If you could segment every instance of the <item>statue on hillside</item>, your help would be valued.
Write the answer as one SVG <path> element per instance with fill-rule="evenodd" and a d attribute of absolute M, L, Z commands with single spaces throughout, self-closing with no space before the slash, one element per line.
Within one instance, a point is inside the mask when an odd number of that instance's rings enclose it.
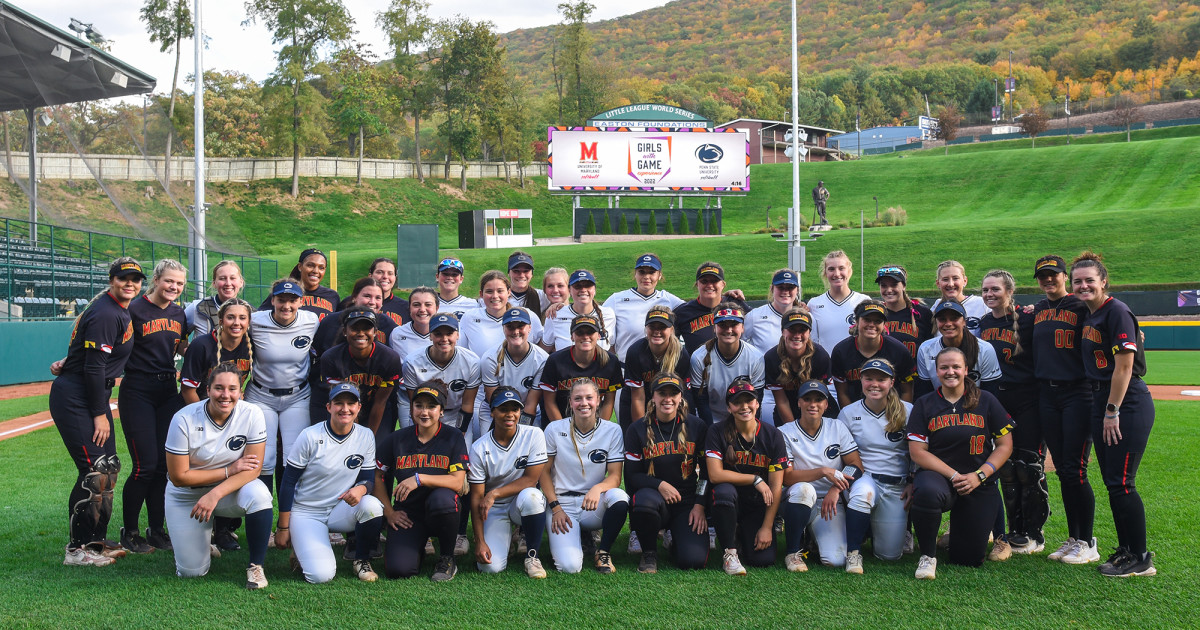
<path fill-rule="evenodd" d="M 823 180 L 819 180 L 817 187 L 812 190 L 812 198 L 816 208 L 816 211 L 819 216 L 820 221 L 819 225 L 829 225 L 826 216 L 826 203 L 830 196 L 830 192 L 824 186 Z"/>

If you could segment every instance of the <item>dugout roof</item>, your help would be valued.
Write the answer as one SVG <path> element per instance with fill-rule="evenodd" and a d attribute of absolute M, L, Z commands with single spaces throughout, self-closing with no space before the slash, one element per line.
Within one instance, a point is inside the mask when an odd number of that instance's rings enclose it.
<path fill-rule="evenodd" d="M 155 89 L 155 78 L 121 61 L 110 54 L 39 18 L 14 6 L 5 0 L 0 0 L 0 112 L 150 93 Z"/>

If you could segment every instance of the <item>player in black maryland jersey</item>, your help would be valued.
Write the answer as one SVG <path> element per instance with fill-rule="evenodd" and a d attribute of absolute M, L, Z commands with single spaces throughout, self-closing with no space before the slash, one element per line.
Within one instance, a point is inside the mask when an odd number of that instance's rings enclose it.
<path fill-rule="evenodd" d="M 831 361 L 828 353 L 811 339 L 811 316 L 804 308 L 796 307 L 785 312 L 781 319 L 782 334 L 777 345 L 767 351 L 764 357 L 766 388 L 775 399 L 776 403 L 772 420 L 776 427 L 791 422 L 799 416 L 798 395 L 800 384 L 808 380 L 830 381 Z M 838 406 L 835 401 L 831 401 L 829 413 L 836 417 Z"/>
<path fill-rule="evenodd" d="M 338 344 L 345 342 L 345 327 L 344 316 L 347 311 L 356 307 L 369 309 L 377 315 L 376 341 L 388 345 L 391 332 L 397 327 L 393 320 L 381 310 L 385 294 L 380 281 L 373 276 L 366 276 L 355 282 L 351 295 L 343 301 L 344 308 L 323 319 L 314 334 L 311 346 L 311 364 L 309 372 L 309 384 L 312 389 L 309 405 L 311 423 L 317 424 L 328 419 L 325 401 L 329 390 L 328 386 L 321 377 L 320 358 L 328 350 Z M 389 418 L 395 418 L 397 414 L 395 401 L 393 398 L 385 412 Z"/>
<path fill-rule="evenodd" d="M 850 336 L 839 342 L 830 351 L 831 371 L 836 387 L 838 402 L 843 407 L 862 399 L 862 387 L 859 378 L 859 370 L 866 361 L 873 358 L 887 359 L 896 368 L 895 386 L 904 401 L 912 401 L 915 373 L 915 363 L 902 343 L 886 334 L 886 308 L 882 302 L 867 299 L 860 302 L 854 309 L 855 322 Z"/>
<path fill-rule="evenodd" d="M 299 309 L 317 314 L 321 319 L 336 311 L 341 300 L 336 290 L 320 284 L 326 272 L 327 258 L 321 250 L 309 248 L 301 252 L 298 263 L 288 276 L 299 282 L 303 289 Z M 259 311 L 272 310 L 271 295 L 260 305 Z"/>
<path fill-rule="evenodd" d="M 445 386 L 439 379 L 417 385 L 411 401 L 414 426 L 398 430 L 381 441 L 377 454 L 375 496 L 384 503 L 387 538 L 385 549 L 385 573 L 390 578 L 412 577 L 419 571 L 428 537 L 437 538 L 441 554 L 431 577 L 435 581 L 449 581 L 457 572 L 453 554 L 461 514 L 465 508 L 463 493 L 468 461 L 468 453 L 463 434 L 454 427 L 441 423 L 441 417 L 447 395 Z"/>
<path fill-rule="evenodd" d="M 932 311 L 920 301 L 912 298 L 906 293 L 907 275 L 905 268 L 899 265 L 890 265 L 879 268 L 875 281 L 879 286 L 880 296 L 886 308 L 888 335 L 904 344 L 915 360 L 919 345 L 933 336 L 933 318 Z"/>
<path fill-rule="evenodd" d="M 911 459 L 921 469 L 915 474 L 910 512 L 921 555 L 915 576 L 919 579 L 934 579 L 936 575 L 936 539 L 943 512 L 950 511 L 949 562 L 978 568 L 984 560 L 988 537 L 1001 503 L 995 481 L 996 472 L 1007 461 L 1012 449 L 1012 422 L 997 399 L 988 392 L 980 390 L 967 375 L 967 363 L 962 349 L 947 346 L 935 356 L 935 367 L 940 385 L 934 392 L 924 395 L 914 403 L 907 427 Z"/>
<path fill-rule="evenodd" d="M 185 404 L 197 402 L 207 395 L 207 383 L 210 372 L 220 363 L 233 362 L 244 380 L 250 375 L 253 351 L 248 333 L 252 308 L 250 304 L 238 298 L 232 298 L 221 306 L 216 318 L 217 324 L 215 329 L 203 335 L 197 335 L 188 346 L 179 376 L 181 398 Z"/>
<path fill-rule="evenodd" d="M 544 424 L 569 416 L 569 401 L 570 391 L 574 382 L 582 378 L 590 378 L 598 387 L 602 400 L 598 415 L 606 419 L 611 417 L 614 404 L 614 393 L 623 386 L 622 364 L 613 353 L 599 347 L 600 326 L 598 318 L 588 315 L 574 317 L 571 324 L 571 335 L 574 345 L 550 354 L 543 368 L 539 385 Z"/>
<path fill-rule="evenodd" d="M 1108 295 L 1108 273 L 1099 256 L 1085 251 L 1073 262 L 1071 270 L 1072 289 L 1090 311 L 1083 323 L 1080 347 L 1083 355 L 1085 372 L 1093 391 L 1091 425 L 1097 460 L 1108 494 L 1118 540 L 1118 548 L 1099 569 L 1103 575 L 1119 577 L 1156 575 L 1152 552 L 1147 550 L 1145 507 L 1134 483 L 1154 423 L 1155 409 L 1149 390 L 1142 378 L 1146 373 L 1144 345 L 1137 319 L 1124 303 Z"/>
<path fill-rule="evenodd" d="M 715 337 L 714 319 L 717 308 L 723 300 L 723 296 L 735 302 L 744 313 L 750 310 L 741 297 L 741 292 L 725 292 L 726 285 L 722 266 L 716 262 L 708 261 L 698 267 L 696 274 L 697 297 L 675 308 L 677 334 L 683 339 L 686 353 L 689 358 L 696 350 Z"/>
<path fill-rule="evenodd" d="M 111 514 L 113 490 L 120 467 L 112 432 L 112 416 L 109 401 L 116 378 L 121 375 L 132 350 L 134 333 L 128 306 L 140 293 L 145 276 L 139 264 L 133 258 L 121 257 L 109 267 L 109 287 L 94 298 L 76 319 L 61 372 L 52 384 L 49 398 L 51 415 L 78 472 L 71 491 L 68 506 L 70 536 L 63 564 L 102 566 L 114 563 L 111 555 L 124 555 L 124 550 L 107 550 L 104 543 Z"/>
<path fill-rule="evenodd" d="M 653 393 L 648 385 L 659 372 L 676 373 L 686 385 L 690 370 L 689 357 L 684 354 L 684 348 L 675 333 L 675 316 L 668 307 L 660 305 L 651 307 L 644 317 L 644 336 L 633 342 L 628 348 L 623 368 L 626 391 L 620 402 L 618 415 L 623 429 L 627 429 L 634 420 L 645 416 L 645 409 Z M 684 394 L 686 398 L 690 392 L 685 386 Z"/>
<path fill-rule="evenodd" d="M 390 434 L 395 428 L 395 416 L 384 422 L 389 400 L 401 381 L 402 367 L 399 355 L 386 344 L 377 341 L 376 334 L 379 317 L 368 308 L 357 307 L 346 311 L 341 318 L 344 323 L 345 342 L 334 346 L 323 354 L 320 361 L 322 379 L 328 387 L 340 383 L 352 383 L 361 391 L 362 407 L 358 423 L 365 425 L 380 439 Z"/>

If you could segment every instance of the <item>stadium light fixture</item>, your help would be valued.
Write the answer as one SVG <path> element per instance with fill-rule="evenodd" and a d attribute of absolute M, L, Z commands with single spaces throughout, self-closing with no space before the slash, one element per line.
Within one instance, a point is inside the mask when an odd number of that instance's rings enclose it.
<path fill-rule="evenodd" d="M 56 44 L 51 53 L 52 56 L 60 59 L 65 62 L 69 62 L 71 57 L 71 49 L 62 44 Z"/>
<path fill-rule="evenodd" d="M 126 75 L 120 72 L 114 72 L 113 76 L 111 77 L 109 82 L 122 88 L 126 88 L 128 79 Z"/>

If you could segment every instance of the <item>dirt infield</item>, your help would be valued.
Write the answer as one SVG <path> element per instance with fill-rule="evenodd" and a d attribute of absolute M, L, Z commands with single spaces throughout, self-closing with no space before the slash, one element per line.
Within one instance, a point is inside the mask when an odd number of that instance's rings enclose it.
<path fill-rule="evenodd" d="M 6 386 L 0 387 L 0 401 L 35 396 L 47 395 L 50 390 L 51 381 L 46 382 L 32 383 Z"/>

